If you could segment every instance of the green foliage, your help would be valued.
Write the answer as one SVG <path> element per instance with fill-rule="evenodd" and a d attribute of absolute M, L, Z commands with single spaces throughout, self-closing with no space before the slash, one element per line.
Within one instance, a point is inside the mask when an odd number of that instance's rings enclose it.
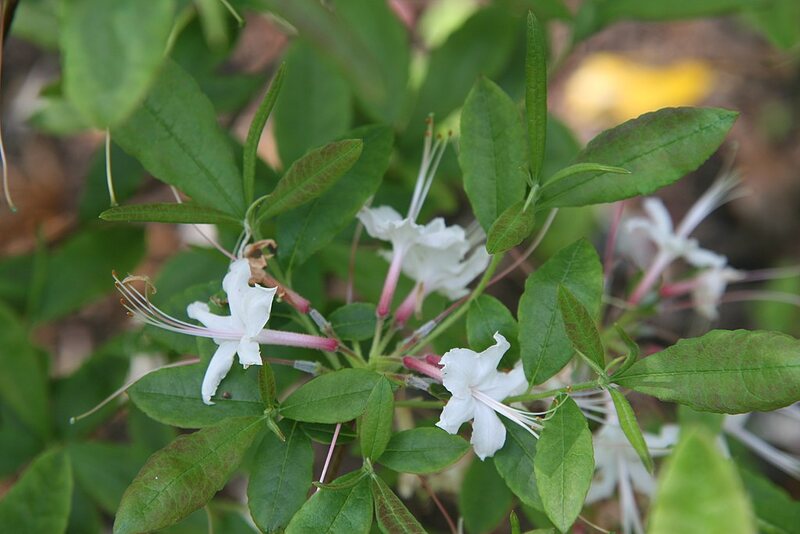
<path fill-rule="evenodd" d="M 547 126 L 547 80 L 546 51 L 544 30 L 534 13 L 530 11 L 527 18 L 527 44 L 525 67 L 525 101 L 528 142 L 528 157 L 531 176 L 533 183 L 540 183 L 542 179 L 542 169 L 545 153 Z"/>
<path fill-rule="evenodd" d="M 247 417 L 243 418 L 229 418 L 215 426 L 203 429 L 192 434 L 180 436 L 168 446 L 151 456 L 124 494 L 114 524 L 114 532 L 121 534 L 154 530 L 174 524 L 205 504 L 225 483 L 238 466 L 256 435 L 265 428 L 264 418 Z"/>
<path fill-rule="evenodd" d="M 511 313 L 505 305 L 492 296 L 483 294 L 471 303 L 467 315 L 466 327 L 469 346 L 476 351 L 482 351 L 495 343 L 493 336 L 497 332 L 503 335 L 509 342 L 511 346 L 503 358 L 501 366 L 509 366 L 519 358 L 518 328 L 517 323 Z"/>
<path fill-rule="evenodd" d="M 491 532 L 506 518 L 513 502 L 513 496 L 499 476 L 492 460 L 488 458 L 484 461 L 473 460 L 465 475 L 459 499 L 459 509 L 464 519 L 464 524 L 468 533 L 474 534 Z"/>
<path fill-rule="evenodd" d="M 654 464 L 648 447 L 646 443 L 632 408 L 626 397 L 618 390 L 612 387 L 607 390 L 610 395 L 615 408 L 619 424 L 628 440 L 639 456 L 644 466 L 652 473 L 654 470 Z"/>
<path fill-rule="evenodd" d="M 392 434 L 392 425 L 394 413 L 394 396 L 391 384 L 386 378 L 381 378 L 375 385 L 367 401 L 366 409 L 359 423 L 359 441 L 361 445 L 361 451 L 363 458 L 378 459 L 386 449 Z"/>
<path fill-rule="evenodd" d="M 422 427 L 396 433 L 391 437 L 383 453 L 377 460 L 380 464 L 398 472 L 422 474 L 438 471 L 454 463 L 466 453 L 469 447 L 468 443 L 457 435 L 451 435 L 438 428 L 428 428 Z"/>
<path fill-rule="evenodd" d="M 4 496 L 0 503 L 0 523 L 5 531 L 35 534 L 51 534 L 65 531 L 69 517 L 73 486 L 69 457 L 61 450 L 49 450 L 38 457 L 28 468 L 17 483 Z"/>
<path fill-rule="evenodd" d="M 752 533 L 756 532 L 751 508 L 733 464 L 722 456 L 712 438 L 701 429 L 684 434 L 661 473 L 657 494 L 649 522 L 649 532 L 656 534 L 695 531 L 714 533 Z"/>
<path fill-rule="evenodd" d="M 614 381 L 621 385 L 659 398 L 685 404 L 697 410 L 729 414 L 772 410 L 797 402 L 797 385 L 800 380 L 800 353 L 797 340 L 784 334 L 771 332 L 738 330 L 734 331 L 714 330 L 698 338 L 686 339 L 656 354 L 639 361 L 619 377 L 615 376 Z"/>
<path fill-rule="evenodd" d="M 595 371 L 604 376 L 605 358 L 602 342 L 594 320 L 584 306 L 566 287 L 559 285 L 557 291 L 557 301 L 567 335 L 575 351 L 590 364 Z"/>
<path fill-rule="evenodd" d="M 309 499 L 292 519 L 286 529 L 286 534 L 299 534 L 311 532 L 329 532 L 368 533 L 372 524 L 373 506 L 370 480 L 363 472 L 357 471 L 343 476 L 333 481 L 330 488 L 324 488 L 317 492 Z"/>
<path fill-rule="evenodd" d="M 520 343 L 522 359 L 527 377 L 536 385 L 556 374 L 572 358 L 573 350 L 558 308 L 558 287 L 562 286 L 568 289 L 593 317 L 599 310 L 602 288 L 602 267 L 594 249 L 586 240 L 580 240 L 557 253 L 526 279 L 525 289 L 519 304 Z"/>
<path fill-rule="evenodd" d="M 537 448 L 537 440 L 531 433 L 505 418 L 503 422 L 507 432 L 505 445 L 494 455 L 494 465 L 508 487 L 524 504 L 542 510 L 543 505 L 538 491 L 534 465 Z"/>
<path fill-rule="evenodd" d="M 162 0 L 151 5 L 121 0 L 70 0 L 64 10 L 60 38 L 63 58 L 65 91 L 71 102 L 95 126 L 103 128 L 115 126 L 131 114 L 136 106 L 144 97 L 163 62 L 167 41 L 173 22 L 175 6 L 173 0 Z M 120 38 L 122 32 L 126 32 L 124 38 Z M 127 33 L 133 27 L 136 31 Z"/>
<path fill-rule="evenodd" d="M 530 236 L 535 227 L 536 220 L 535 216 L 536 212 L 534 204 L 526 199 L 522 199 L 505 209 L 494 222 L 488 233 L 486 248 L 490 254 L 496 254 L 504 252 L 514 247 Z"/>
<path fill-rule="evenodd" d="M 100 218 L 106 221 L 179 223 L 238 224 L 239 222 L 236 218 L 211 208 L 197 205 L 193 203 L 158 203 L 156 204 L 143 204 L 113 207 L 101 213 Z"/>
<path fill-rule="evenodd" d="M 381 377 L 376 373 L 362 369 L 345 369 L 337 372 L 322 375 L 303 385 L 281 403 L 281 413 L 284 417 L 299 421 L 321 423 L 337 423 L 354 419 L 364 412 L 373 389 Z"/>
<path fill-rule="evenodd" d="M 380 530 L 386 534 L 424 534 L 425 530 L 409 511 L 402 502 L 380 477 L 374 475 L 371 479 L 371 488 L 373 500 L 375 507 L 375 514 Z"/>
<path fill-rule="evenodd" d="M 487 232 L 498 217 L 508 208 L 524 197 L 527 182 L 524 133 L 517 106 L 496 84 L 485 78 L 480 78 L 468 95 L 461 113 L 461 131 L 459 161 L 463 173 L 464 187 L 476 217 Z"/>
<path fill-rule="evenodd" d="M 546 422 L 538 444 L 534 464 L 538 491 L 545 511 L 548 517 L 561 532 L 567 532 L 581 511 L 585 497 L 590 487 L 594 471 L 594 457 L 591 433 L 588 428 L 587 422 L 576 402 L 567 396 L 561 396 L 553 403 L 557 408 L 553 416 Z"/>
<path fill-rule="evenodd" d="M 328 317 L 332 327 L 338 336 L 343 339 L 357 341 L 361 341 L 369 339 L 374 335 L 376 322 L 376 307 L 374 304 L 362 303 L 353 303 L 341 307 L 335 310 Z"/>

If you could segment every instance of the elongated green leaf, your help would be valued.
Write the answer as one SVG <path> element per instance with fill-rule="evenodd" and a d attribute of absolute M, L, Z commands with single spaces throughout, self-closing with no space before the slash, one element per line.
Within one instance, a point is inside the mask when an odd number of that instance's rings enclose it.
<path fill-rule="evenodd" d="M 359 158 L 364 143 L 357 139 L 349 139 L 332 143 L 311 151 L 294 163 L 289 169 L 273 191 L 264 202 L 265 207 L 259 217 L 261 219 L 275 216 L 307 202 L 319 196 L 329 189 L 344 173 L 352 167 Z"/>
<path fill-rule="evenodd" d="M 148 95 L 127 121 L 112 130 L 112 138 L 127 152 L 137 158 L 153 176 L 182 190 L 199 204 L 220 210 L 239 219 L 244 216 L 245 206 L 241 180 L 230 142 L 219 126 L 212 105 L 189 74 L 174 62 L 167 61 Z"/>
<path fill-rule="evenodd" d="M 525 198 L 513 204 L 500 214 L 488 232 L 486 248 L 491 255 L 504 252 L 519 244 L 531 234 L 535 226 L 535 207 L 533 202 L 528 203 Z"/>
<path fill-rule="evenodd" d="M 569 361 L 574 352 L 566 332 L 557 302 L 558 285 L 564 286 L 584 305 L 592 316 L 598 314 L 602 290 L 602 267 L 594 248 L 586 240 L 580 240 L 560 251 L 528 277 L 518 311 L 521 355 L 526 374 L 534 384 L 540 383 L 554 375 Z"/>
<path fill-rule="evenodd" d="M 294 266 L 302 264 L 331 241 L 338 234 L 353 222 L 357 212 L 376 191 L 389 164 L 393 143 L 393 134 L 390 128 L 383 126 L 367 126 L 348 132 L 351 137 L 363 139 L 363 149 L 361 155 L 355 163 L 338 181 L 334 186 L 317 198 L 304 205 L 281 215 L 277 220 L 277 239 L 280 244 L 278 252 L 280 260 L 290 269 Z"/>
<path fill-rule="evenodd" d="M 303 385 L 289 396 L 281 405 L 281 414 L 287 418 L 305 422 L 328 423 L 337 423 L 351 420 L 364 413 L 370 394 L 381 376 L 373 372 L 362 369 L 346 369 L 322 375 Z"/>
<path fill-rule="evenodd" d="M 185 428 L 201 428 L 214 425 L 231 417 L 256 416 L 263 413 L 264 407 L 258 390 L 258 368 L 243 370 L 240 366 L 234 365 L 219 387 L 212 406 L 204 405 L 200 393 L 202 380 L 205 373 L 206 365 L 197 364 L 190 366 L 160 369 L 145 376 L 128 389 L 128 394 L 135 405 L 150 417 L 162 423 Z"/>
<path fill-rule="evenodd" d="M 545 185 L 558 182 L 563 179 L 577 174 L 589 172 L 604 172 L 618 174 L 631 174 L 628 170 L 618 167 L 594 163 L 576 163 L 563 168 L 562 168 L 549 177 L 544 181 Z"/>
<path fill-rule="evenodd" d="M 464 187 L 476 217 L 487 232 L 498 217 L 509 207 L 524 197 L 527 184 L 524 133 L 517 106 L 496 84 L 486 78 L 480 78 L 475 84 L 469 94 L 462 110 L 459 161 L 463 173 Z"/>
<path fill-rule="evenodd" d="M 208 223 L 213 224 L 226 223 L 241 224 L 238 219 L 214 209 L 201 206 L 191 203 L 160 203 L 156 204 L 143 204 L 113 207 L 101 213 L 100 218 L 106 221 L 147 222 L 178 223 Z"/>
<path fill-rule="evenodd" d="M 495 453 L 494 462 L 496 469 L 508 487 L 523 503 L 536 509 L 541 510 L 543 506 L 537 487 L 534 466 L 537 447 L 537 439 L 524 429 L 506 419 L 502 419 L 507 431 L 506 441 L 502 449 Z"/>
<path fill-rule="evenodd" d="M 752 511 L 732 461 L 724 458 L 710 435 L 699 428 L 684 434 L 662 470 L 650 517 L 648 532 L 652 534 L 673 534 L 679 532 L 697 532 L 727 534 L 752 534 L 756 532 Z"/>
<path fill-rule="evenodd" d="M 287 441 L 281 441 L 271 432 L 266 434 L 256 452 L 248 485 L 248 503 L 253 519 L 258 527 L 265 532 L 273 532 L 286 526 L 305 501 L 311 483 L 314 457 L 310 440 L 301 429 L 299 423 L 284 420 L 279 425 Z"/>
<path fill-rule="evenodd" d="M 776 485 L 764 476 L 739 466 L 739 474 L 750 498 L 757 520 L 760 531 L 769 534 L 791 534 L 796 533 L 800 524 L 800 502 L 792 499 L 785 489 Z"/>
<path fill-rule="evenodd" d="M 769 411 L 797 402 L 800 389 L 800 341 L 781 333 L 739 330 L 732 331 L 715 330 L 698 338 L 686 339 L 667 349 L 639 361 L 614 381 L 623 386 L 669 401 L 675 401 L 701 411 L 724 413 L 743 413 L 753 411 Z"/>
<path fill-rule="evenodd" d="M 257 110 L 249 128 L 243 151 L 243 190 L 246 202 L 251 203 L 254 199 L 256 164 L 258 158 L 257 149 L 264 128 L 277 99 L 283 82 L 286 64 L 282 63 L 277 70 L 269 87 Z"/>
<path fill-rule="evenodd" d="M 492 458 L 488 458 L 483 461 L 473 461 L 466 472 L 459 497 L 459 510 L 464 519 L 464 523 L 467 532 L 474 533 L 493 532 L 506 517 L 513 504 L 513 495 L 506 486 L 495 468 Z"/>
<path fill-rule="evenodd" d="M 167 41 L 173 22 L 175 6 L 173 0 L 164 0 L 150 4 L 141 2 L 127 2 L 123 0 L 71 0 L 63 11 L 61 34 L 65 91 L 71 102 L 96 126 L 103 128 L 114 126 L 129 115 L 144 96 L 155 78 L 158 70 L 164 60 Z"/>
<path fill-rule="evenodd" d="M 557 301 L 567 335 L 574 349 L 593 366 L 598 373 L 604 374 L 605 360 L 604 349 L 594 320 L 583 305 L 566 287 L 559 285 L 557 292 Z"/>
<path fill-rule="evenodd" d="M 341 307 L 330 314 L 328 318 L 334 330 L 339 337 L 346 340 L 361 341 L 371 338 L 375 332 L 376 316 L 374 304 L 362 303 L 353 303 Z"/>
<path fill-rule="evenodd" d="M 510 342 L 511 346 L 501 361 L 500 367 L 511 367 L 519 358 L 518 330 L 517 323 L 508 308 L 494 297 L 485 294 L 480 296 L 472 302 L 468 309 L 466 329 L 469 346 L 476 351 L 484 350 L 495 343 L 493 336 L 497 331 L 501 334 Z"/>
<path fill-rule="evenodd" d="M 23 424 L 39 438 L 46 438 L 50 432 L 50 420 L 47 385 L 47 371 L 44 367 L 44 362 L 39 352 L 32 344 L 28 337 L 28 333 L 19 318 L 0 301 L 0 322 L 4 326 L 0 330 L 0 365 L 4 371 L 0 375 L 0 399 L 12 409 Z"/>
<path fill-rule="evenodd" d="M 284 57 L 287 67 L 285 86 L 276 104 L 274 114 L 274 131 L 282 164 L 286 168 L 305 154 L 307 150 L 333 141 L 349 129 L 352 119 L 351 90 L 339 73 L 322 55 L 303 39 L 297 39 L 292 44 Z"/>
<path fill-rule="evenodd" d="M 667 108 L 646 114 L 599 134 L 578 156 L 577 161 L 598 163 L 626 169 L 631 173 L 623 175 L 606 172 L 593 172 L 574 175 L 549 184 L 542 189 L 538 209 L 557 207 L 579 206 L 611 202 L 639 195 L 647 195 L 664 186 L 669 185 L 700 166 L 719 147 L 737 117 L 736 112 L 712 108 Z"/>
<path fill-rule="evenodd" d="M 425 534 L 425 530 L 395 494 L 377 474 L 370 479 L 372 495 L 375 507 L 375 514 L 382 533 L 389 534 Z"/>
<path fill-rule="evenodd" d="M 644 466 L 652 473 L 654 469 L 653 461 L 646 443 L 632 408 L 626 397 L 616 388 L 610 387 L 608 391 L 612 399 L 620 425 L 628 440 L 641 459 Z"/>
<path fill-rule="evenodd" d="M 259 417 L 229 418 L 216 426 L 207 428 L 188 435 L 182 435 L 165 448 L 152 455 L 124 494 L 114 524 L 114 534 L 124 534 L 156 530 L 174 524 L 205 504 L 222 488 L 241 461 L 256 435 L 265 428 L 264 418 Z"/>
<path fill-rule="evenodd" d="M 586 420 L 575 401 L 567 396 L 560 396 L 555 402 L 559 404 L 555 413 L 546 423 L 538 442 L 534 465 L 538 490 L 547 516 L 560 531 L 566 533 L 581 511 L 594 474 L 594 459 L 592 437 Z"/>
<path fill-rule="evenodd" d="M 542 168 L 545 155 L 547 124 L 547 72 L 546 61 L 547 51 L 545 43 L 544 29 L 532 11 L 527 16 L 527 43 L 525 67 L 525 96 L 528 143 L 528 157 L 531 175 L 534 183 L 541 183 L 542 177 Z"/>
<path fill-rule="evenodd" d="M 427 427 L 408 430 L 397 433 L 391 438 L 384 452 L 377 460 L 381 464 L 395 471 L 400 472 L 422 474 L 438 471 L 454 463 L 466 453 L 469 448 L 468 443 L 462 438 L 456 435 L 451 435 L 440 429 Z"/>
<path fill-rule="evenodd" d="M 376 384 L 369 397 L 365 411 L 359 423 L 360 442 L 362 455 L 366 458 L 374 459 L 380 457 L 386 448 L 391 436 L 394 411 L 394 396 L 390 382 L 385 378 L 381 378 Z"/>
<path fill-rule="evenodd" d="M 427 116 L 432 113 L 438 118 L 443 119 L 464 102 L 466 95 L 479 76 L 493 77 L 500 72 L 507 62 L 515 45 L 518 33 L 518 25 L 516 19 L 505 9 L 498 7 L 488 7 L 475 13 L 457 30 L 451 34 L 445 43 L 432 52 L 426 78 L 419 92 L 415 108 L 411 116 L 410 125 L 422 125 Z"/>
<path fill-rule="evenodd" d="M 331 486 L 342 489 L 328 489 L 324 488 L 314 494 L 293 517 L 286 530 L 286 534 L 327 533 L 369 533 L 372 521 L 373 507 L 369 477 L 364 477 L 361 471 L 357 471 L 343 476 L 333 482 Z M 359 481 L 353 485 L 349 483 L 360 477 Z"/>
<path fill-rule="evenodd" d="M 51 450 L 36 458 L 22 476 L 0 501 L 0 523 L 4 531 L 31 534 L 48 534 L 61 533 L 66 530 L 70 513 L 73 486 L 70 462 L 68 457 L 63 451 Z"/>

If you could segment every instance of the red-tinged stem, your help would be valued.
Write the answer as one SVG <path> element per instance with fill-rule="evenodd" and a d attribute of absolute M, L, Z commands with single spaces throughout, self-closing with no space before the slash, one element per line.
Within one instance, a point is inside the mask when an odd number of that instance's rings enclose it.
<path fill-rule="evenodd" d="M 409 369 L 420 373 L 430 377 L 440 382 L 441 382 L 443 378 L 441 369 L 435 365 L 419 359 L 410 357 L 404 357 L 403 362 L 404 366 Z"/>
<path fill-rule="evenodd" d="M 389 315 L 391 304 L 396 288 L 401 270 L 403 255 L 402 250 L 395 250 L 393 254 L 391 263 L 388 271 L 376 312 L 377 317 L 383 319 Z"/>
<path fill-rule="evenodd" d="M 324 465 L 319 480 L 320 484 L 324 484 L 326 474 L 332 458 L 333 452 L 335 448 L 338 438 L 341 427 L 341 423 L 338 423 L 335 428 L 334 434 L 330 445 Z M 317 486 L 316 492 L 318 492 L 321 488 Z"/>
<path fill-rule="evenodd" d="M 422 296 L 421 287 L 417 284 L 409 293 L 400 306 L 396 310 L 394 318 L 395 324 L 398 328 L 402 328 L 418 307 L 421 302 Z"/>
<path fill-rule="evenodd" d="M 697 287 L 698 281 L 695 277 L 691 279 L 677 282 L 665 285 L 660 289 L 659 294 L 663 297 L 668 298 L 687 294 Z"/>
<path fill-rule="evenodd" d="M 276 345 L 308 348 L 331 352 L 335 352 L 340 344 L 336 339 L 293 332 L 265 329 L 260 332 L 255 338 L 260 344 L 271 345 Z"/>
<path fill-rule="evenodd" d="M 664 270 L 669 264 L 672 259 L 669 255 L 659 251 L 652 263 L 631 295 L 628 301 L 629 305 L 634 306 L 638 304 L 656 282 Z"/>
<path fill-rule="evenodd" d="M 439 510 L 442 514 L 448 524 L 452 534 L 458 534 L 458 530 L 453 520 L 424 477 L 418 475 L 422 485 L 425 490 L 431 498 Z"/>

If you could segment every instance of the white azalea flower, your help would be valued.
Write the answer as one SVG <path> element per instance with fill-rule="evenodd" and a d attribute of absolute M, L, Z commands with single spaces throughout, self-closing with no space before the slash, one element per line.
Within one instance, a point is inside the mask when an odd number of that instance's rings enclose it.
<path fill-rule="evenodd" d="M 635 491 L 651 497 L 657 486 L 654 477 L 647 471 L 637 453 L 631 445 L 620 426 L 613 403 L 605 392 L 605 421 L 602 427 L 595 433 L 593 438 L 596 473 L 586 499 L 586 505 L 614 496 L 615 490 L 618 494 L 620 509 L 620 521 L 624 534 L 643 534 L 644 530 L 635 499 Z M 652 457 L 664 456 L 677 441 L 679 428 L 675 425 L 664 425 L 659 435 L 642 433 Z M 579 404 L 585 411 L 587 406 Z"/>
<path fill-rule="evenodd" d="M 534 414 L 501 403 L 505 398 L 524 392 L 528 385 L 522 367 L 518 365 L 509 373 L 497 372 L 497 366 L 510 345 L 500 333 L 494 333 L 495 344 L 479 354 L 467 348 L 453 349 L 444 354 L 440 360 L 443 367 L 441 371 L 442 383 L 452 396 L 444 408 L 436 425 L 454 435 L 465 421 L 473 420 L 472 444 L 476 454 L 482 460 L 491 456 L 504 445 L 507 431 L 497 414 L 502 415 L 524 428 L 537 438 L 536 430 L 542 430 Z"/>
<path fill-rule="evenodd" d="M 723 295 L 729 283 L 743 280 L 746 276 L 744 272 L 728 267 L 713 267 L 703 271 L 696 277 L 694 286 L 692 290 L 692 297 L 695 309 L 702 315 L 710 320 L 715 320 L 718 316 L 718 312 L 717 308 Z"/>
<path fill-rule="evenodd" d="M 726 415 L 723 425 L 723 431 L 739 441 L 752 451 L 763 459 L 794 478 L 800 479 L 800 458 L 777 448 L 746 428 L 747 421 L 751 414 Z M 787 409 L 782 413 L 778 411 L 768 414 L 773 417 L 798 417 Z"/>
<path fill-rule="evenodd" d="M 213 339 L 218 347 L 210 362 L 201 385 L 201 393 L 204 403 L 212 405 L 211 398 L 232 366 L 234 355 L 238 354 L 240 363 L 245 367 L 262 364 L 259 344 L 295 346 L 331 351 L 337 348 L 338 342 L 332 339 L 302 334 L 263 329 L 269 319 L 276 288 L 267 288 L 249 284 L 251 274 L 249 262 L 245 259 L 238 259 L 231 264 L 222 284 L 227 295 L 231 316 L 214 315 L 205 302 L 193 302 L 187 308 L 188 316 L 201 322 L 203 327 L 180 320 L 165 313 L 150 302 L 146 294 L 142 294 L 129 283 L 134 277 L 121 281 L 116 279 L 116 286 L 127 300 L 123 303 L 132 315 L 145 323 L 174 332 Z"/>

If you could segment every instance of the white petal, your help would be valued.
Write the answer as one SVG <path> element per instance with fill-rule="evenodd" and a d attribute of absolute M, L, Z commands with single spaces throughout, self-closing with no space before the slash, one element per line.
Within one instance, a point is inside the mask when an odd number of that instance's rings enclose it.
<path fill-rule="evenodd" d="M 698 246 L 693 246 L 686 249 L 682 253 L 687 262 L 696 267 L 701 268 L 718 268 L 722 267 L 727 263 L 727 259 L 723 256 L 708 250 L 701 248 Z M 694 244 L 697 243 L 693 240 L 688 240 Z"/>
<path fill-rule="evenodd" d="M 471 438 L 471 442 L 476 454 L 481 460 L 493 456 L 496 451 L 503 447 L 506 437 L 506 431 L 505 427 L 496 413 L 489 407 L 481 403 L 476 403 L 474 414 L 473 429 Z"/>
<path fill-rule="evenodd" d="M 238 344 L 237 342 L 230 341 L 221 343 L 211 359 L 208 366 L 202 382 L 201 391 L 203 402 L 208 405 L 213 405 L 211 398 L 216 392 L 219 385 L 231 368 Z"/>
<path fill-rule="evenodd" d="M 441 249 L 445 249 L 457 244 L 462 243 L 468 245 L 466 234 L 463 228 L 458 225 L 447 226 L 442 218 L 435 218 L 422 228 L 418 239 L 418 243 L 424 246 Z"/>
<path fill-rule="evenodd" d="M 245 296 L 250 288 L 249 283 L 251 272 L 248 260 L 244 259 L 240 259 L 231 263 L 229 270 L 223 279 L 222 286 L 227 295 L 231 316 L 235 318 L 240 318 L 246 316 L 246 311 L 244 305 Z"/>
<path fill-rule="evenodd" d="M 662 234 L 673 234 L 673 226 L 671 217 L 662 200 L 655 197 L 649 197 L 643 200 L 643 208 L 648 215 L 654 226 L 655 231 Z"/>
<path fill-rule="evenodd" d="M 445 353 L 439 362 L 443 365 L 442 372 L 442 381 L 444 386 L 453 395 L 459 397 L 469 397 L 471 394 L 469 390 L 476 382 L 477 360 L 477 355 L 474 351 L 464 348 L 455 348 Z"/>
<path fill-rule="evenodd" d="M 477 365 L 474 374 L 474 380 L 473 384 L 482 390 L 484 383 L 487 388 L 492 386 L 496 375 L 498 374 L 497 370 L 497 366 L 504 355 L 510 347 L 509 343 L 503 335 L 497 332 L 493 336 L 496 343 L 477 355 Z"/>
<path fill-rule="evenodd" d="M 456 434 L 462 424 L 473 418 L 476 402 L 471 396 L 465 397 L 454 397 L 450 398 L 440 414 L 440 419 L 435 425 L 451 434 Z"/>
<path fill-rule="evenodd" d="M 239 362 L 245 369 L 251 365 L 261 365 L 262 363 L 259 344 L 251 339 L 247 338 L 242 338 L 238 345 L 237 352 L 239 356 Z"/>
<path fill-rule="evenodd" d="M 501 401 L 508 397 L 520 394 L 526 391 L 529 384 L 520 361 L 512 370 L 507 373 L 497 372 L 490 382 L 488 381 L 483 384 L 480 391 L 495 400 Z"/>
<path fill-rule="evenodd" d="M 597 464 L 597 470 L 593 479 L 585 501 L 587 505 L 610 497 L 615 493 L 617 480 L 617 471 L 615 463 L 615 459 L 612 458 L 610 463 L 604 464 Z"/>
<path fill-rule="evenodd" d="M 213 333 L 218 335 L 227 334 L 230 336 L 238 337 L 243 333 L 240 328 L 236 328 L 235 324 L 231 317 L 227 316 L 221 316 L 211 313 L 208 304 L 201 302 L 193 302 L 187 306 L 187 316 L 200 322 Z"/>
<path fill-rule="evenodd" d="M 669 448 L 673 447 L 679 439 L 680 427 L 674 424 L 668 424 L 662 426 L 658 435 L 644 432 L 643 436 L 648 447 L 651 451 L 651 455 L 656 456 L 663 456 L 669 453 Z"/>
<path fill-rule="evenodd" d="M 368 234 L 373 238 L 389 241 L 390 239 L 389 231 L 397 225 L 403 218 L 397 211 L 388 206 L 381 206 L 373 208 L 363 208 L 358 212 L 357 216 L 364 226 Z"/>
<path fill-rule="evenodd" d="M 656 483 L 654 478 L 646 469 L 637 457 L 635 461 L 631 461 L 626 464 L 629 476 L 633 486 L 638 492 L 651 497 L 654 493 L 656 488 Z"/>
<path fill-rule="evenodd" d="M 245 335 L 249 337 L 254 337 L 264 328 L 269 319 L 274 298 L 277 288 L 267 288 L 259 286 L 248 287 L 244 295 L 243 302 L 244 316 L 237 318 L 243 322 Z"/>

